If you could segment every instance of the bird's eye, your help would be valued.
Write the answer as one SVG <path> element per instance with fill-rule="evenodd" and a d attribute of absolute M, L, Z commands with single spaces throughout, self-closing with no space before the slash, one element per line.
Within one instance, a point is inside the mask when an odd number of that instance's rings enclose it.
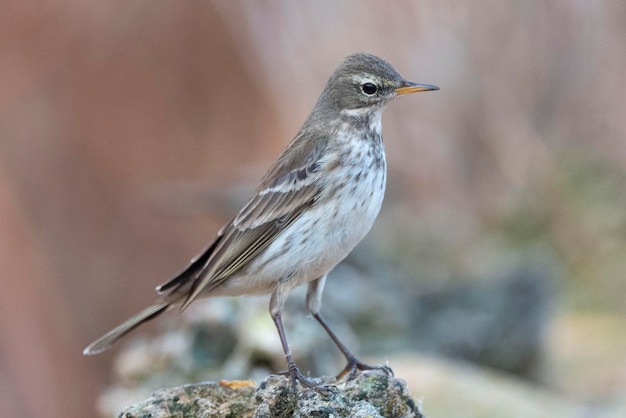
<path fill-rule="evenodd" d="M 377 91 L 377 86 L 371 83 L 366 83 L 362 85 L 361 88 L 364 93 L 368 95 L 372 95 L 376 93 Z"/>

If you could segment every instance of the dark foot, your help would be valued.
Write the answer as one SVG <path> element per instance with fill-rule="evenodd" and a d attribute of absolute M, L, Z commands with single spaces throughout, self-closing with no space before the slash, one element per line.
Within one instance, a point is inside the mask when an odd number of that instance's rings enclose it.
<path fill-rule="evenodd" d="M 395 376 L 392 370 L 388 365 L 376 366 L 369 365 L 361 362 L 356 358 L 351 356 L 345 368 L 336 376 L 336 380 L 341 380 L 347 376 L 347 380 L 351 380 L 356 376 L 358 372 L 372 370 L 380 370 L 390 376 Z"/>
<path fill-rule="evenodd" d="M 337 388 L 334 386 L 326 384 L 322 382 L 318 382 L 303 375 L 298 368 L 294 366 L 289 368 L 289 370 L 282 372 L 276 373 L 280 375 L 289 376 L 291 380 L 292 384 L 292 389 L 294 393 L 297 392 L 297 383 L 299 383 L 303 388 L 313 390 L 319 393 L 324 395 L 328 395 L 337 391 Z"/>

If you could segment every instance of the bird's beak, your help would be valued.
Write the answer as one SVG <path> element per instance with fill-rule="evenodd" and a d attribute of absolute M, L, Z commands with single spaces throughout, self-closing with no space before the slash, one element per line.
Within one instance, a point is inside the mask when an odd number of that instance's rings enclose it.
<path fill-rule="evenodd" d="M 398 95 L 402 95 L 411 93 L 427 91 L 435 90 L 439 90 L 439 87 L 432 85 L 412 82 L 406 81 L 404 86 L 395 89 L 395 91 Z"/>

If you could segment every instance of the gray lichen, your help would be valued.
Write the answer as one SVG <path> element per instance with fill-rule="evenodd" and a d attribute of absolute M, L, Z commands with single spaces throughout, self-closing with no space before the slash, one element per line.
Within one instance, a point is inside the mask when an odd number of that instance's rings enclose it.
<path fill-rule="evenodd" d="M 123 418 L 247 418 L 316 417 L 320 418 L 361 417 L 423 418 L 419 406 L 413 401 L 403 380 L 392 377 L 381 371 L 362 372 L 351 380 L 335 385 L 331 384 L 332 379 L 319 379 L 329 390 L 317 391 L 296 386 L 295 391 L 290 378 L 280 375 L 270 375 L 255 388 L 254 383 L 249 381 L 236 381 L 215 383 L 211 382 L 158 390 L 146 401 L 126 408 L 118 417 Z"/>

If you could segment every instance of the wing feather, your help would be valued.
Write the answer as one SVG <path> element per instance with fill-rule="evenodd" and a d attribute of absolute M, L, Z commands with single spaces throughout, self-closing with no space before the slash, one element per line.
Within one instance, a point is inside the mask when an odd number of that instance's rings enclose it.
<path fill-rule="evenodd" d="M 243 268 L 273 242 L 277 236 L 299 218 L 317 199 L 323 186 L 319 179 L 320 167 L 320 158 L 328 142 L 324 139 L 315 142 L 305 141 L 302 135 L 292 142 L 263 179 L 255 194 L 234 219 L 222 229 L 220 239 L 216 243 L 198 274 L 187 276 L 194 281 L 185 300 L 180 307 L 181 312 L 202 293 L 215 288 Z"/>

